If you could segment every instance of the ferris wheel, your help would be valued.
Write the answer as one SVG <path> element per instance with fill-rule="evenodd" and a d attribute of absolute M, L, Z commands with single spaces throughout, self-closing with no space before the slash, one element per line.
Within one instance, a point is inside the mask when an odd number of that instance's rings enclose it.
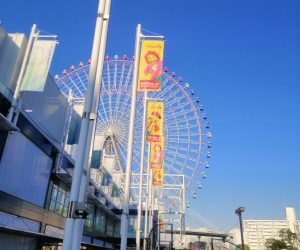
<path fill-rule="evenodd" d="M 165 140 L 164 159 L 164 171 L 167 176 L 184 176 L 184 183 L 187 196 L 187 207 L 189 207 L 191 198 L 196 198 L 198 194 L 198 190 L 202 188 L 203 181 L 207 177 L 206 170 L 209 166 L 210 152 L 211 144 L 210 139 L 212 135 L 209 131 L 209 123 L 203 106 L 191 87 L 189 83 L 184 82 L 182 78 L 176 76 L 175 72 L 169 73 L 168 68 L 165 67 L 160 92 L 148 92 L 148 98 L 151 100 L 164 101 L 164 130 L 163 132 Z M 124 168 L 126 161 L 129 119 L 131 102 L 131 96 L 134 66 L 134 57 L 129 61 L 125 55 L 121 58 L 115 56 L 111 59 L 107 56 L 104 63 L 103 74 L 99 100 L 98 116 L 96 128 L 96 134 L 101 135 L 109 135 L 114 138 L 114 145 L 115 149 L 119 154 L 119 167 Z M 83 102 L 86 95 L 90 62 L 86 64 L 80 62 L 79 67 L 71 66 L 70 70 L 64 70 L 62 75 L 55 77 L 57 85 L 67 98 L 71 89 L 73 96 L 73 100 L 78 103 Z M 138 175 L 140 168 L 142 136 L 143 104 L 143 94 L 138 92 L 137 97 L 133 156 L 132 169 L 132 176 Z M 148 148 L 145 147 L 144 155 L 148 156 Z M 137 194 L 132 190 L 133 200 Z M 144 164 L 147 165 L 147 157 L 145 157 Z M 176 183 L 176 178 L 171 179 Z M 108 145 L 104 143 L 103 146 Z"/>

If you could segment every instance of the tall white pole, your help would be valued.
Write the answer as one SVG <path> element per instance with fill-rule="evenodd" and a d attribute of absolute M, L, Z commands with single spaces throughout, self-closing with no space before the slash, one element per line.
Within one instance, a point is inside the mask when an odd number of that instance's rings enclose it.
<path fill-rule="evenodd" d="M 147 114 L 147 91 L 145 91 L 144 94 L 143 113 L 142 135 L 141 157 L 140 166 L 140 175 L 139 192 L 138 211 L 138 215 L 136 233 L 136 249 L 139 250 L 140 250 L 140 245 L 141 225 L 142 208 L 143 182 L 144 163 L 145 145 L 146 130 Z"/>
<path fill-rule="evenodd" d="M 101 39 L 100 48 L 97 67 L 95 84 L 93 94 L 93 100 L 91 110 L 91 114 L 97 114 L 98 110 L 99 97 L 100 91 L 100 86 L 102 82 L 102 77 L 104 60 L 108 29 L 110 8 L 111 4 L 111 0 L 106 0 L 103 23 Z M 85 150 L 85 159 L 83 167 L 83 172 L 86 173 L 82 175 L 81 180 L 78 202 L 86 202 L 86 193 L 89 180 L 90 166 L 89 161 L 91 154 L 91 148 L 92 150 L 95 135 L 96 123 L 96 119 L 90 120 L 90 126 L 88 132 L 88 139 Z M 84 220 L 80 219 L 75 221 L 73 237 L 73 249 L 80 249 L 80 245 L 82 237 L 84 224 Z"/>
<path fill-rule="evenodd" d="M 17 100 L 19 97 L 21 84 L 23 80 L 25 73 L 26 69 L 29 59 L 32 48 L 33 42 L 35 40 L 33 39 L 37 37 L 36 31 L 37 33 L 37 28 L 36 24 L 33 24 L 29 38 L 26 49 L 24 57 L 20 71 L 17 81 L 11 106 L 8 112 L 7 118 L 9 121 L 13 121 L 13 117 L 15 109 L 17 104 Z"/>
<path fill-rule="evenodd" d="M 143 249 L 146 250 L 147 241 L 148 233 L 148 220 L 149 216 L 148 214 L 149 208 L 148 210 L 149 204 L 149 185 L 151 185 L 150 182 L 150 153 L 151 147 L 149 142 L 148 145 L 148 157 L 147 172 L 146 197 L 145 213 L 144 230 L 144 234 Z"/>
<path fill-rule="evenodd" d="M 136 100 L 138 75 L 138 71 L 140 52 L 141 30 L 141 26 L 142 25 L 138 24 L 136 33 L 135 56 L 134 69 L 134 73 L 132 87 L 131 109 L 130 112 L 129 130 L 128 139 L 128 147 L 126 163 L 125 187 L 124 192 L 124 201 L 121 220 L 121 250 L 126 250 L 127 244 L 128 219 L 129 215 L 129 203 L 130 183 L 131 175 L 132 159 L 134 139 L 134 126 L 135 118 L 136 104 Z"/>
<path fill-rule="evenodd" d="M 106 0 L 99 1 L 98 12 L 96 23 L 93 45 L 89 74 L 87 94 L 84 107 L 84 112 L 82 121 L 81 126 L 78 147 L 78 152 L 75 164 L 72 182 L 70 197 L 70 202 L 74 202 L 78 201 L 79 194 L 82 174 L 83 175 L 83 170 L 84 160 L 89 158 L 85 156 L 85 147 L 89 144 L 87 140 L 90 127 L 90 118 L 94 118 L 91 111 L 94 94 L 94 88 L 96 76 L 96 72 L 99 54 L 102 30 Z M 68 217 L 66 221 L 65 228 L 63 244 L 63 250 L 73 250 L 72 246 L 74 226 L 75 222 L 75 218 Z M 96 114 L 93 115 L 96 116 Z"/>
<path fill-rule="evenodd" d="M 148 204 L 150 212 L 149 211 L 148 224 L 148 233 L 150 232 L 152 228 L 153 218 L 153 183 L 152 185 L 153 181 L 153 172 L 151 168 L 150 169 L 150 178 L 149 193 L 148 197 L 149 195 L 149 200 Z M 150 167 L 150 164 L 149 165 Z"/>

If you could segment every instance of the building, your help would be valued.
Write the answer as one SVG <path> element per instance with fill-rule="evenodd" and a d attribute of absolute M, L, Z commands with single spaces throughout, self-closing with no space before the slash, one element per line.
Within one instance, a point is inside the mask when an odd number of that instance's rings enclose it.
<path fill-rule="evenodd" d="M 69 104 L 58 88 L 52 76 L 48 74 L 44 91 L 40 92 L 22 92 L 22 105 L 18 119 L 15 125 L 6 118 L 11 105 L 27 44 L 27 37 L 23 34 L 9 34 L 0 26 L 0 179 L 0 249 L 61 249 L 65 220 L 67 216 L 72 176 L 74 165 L 74 159 L 70 149 L 77 146 L 69 146 L 66 139 L 68 136 L 66 122 L 70 112 L 76 114 L 76 108 Z M 120 239 L 120 207 L 122 194 L 118 187 L 120 180 L 112 177 L 112 168 L 114 157 L 110 152 L 102 152 L 101 156 L 96 164 L 96 168 L 91 171 L 91 178 L 88 189 L 88 205 L 89 217 L 85 220 L 84 235 L 82 241 L 82 249 L 115 249 Z M 135 241 L 135 215 L 129 220 L 129 244 Z"/>
<path fill-rule="evenodd" d="M 289 229 L 293 232 L 300 236 L 300 221 L 296 219 L 296 212 L 294 208 L 290 207 L 286 207 L 285 212 L 286 218 L 282 220 L 243 220 L 244 232 L 244 237 L 245 243 L 249 246 L 251 250 L 262 250 L 266 249 L 265 243 L 267 239 L 272 238 L 279 238 L 279 231 L 282 229 Z M 236 232 L 233 236 L 236 244 L 241 244 L 240 237 L 238 234 L 239 229 L 235 229 L 231 232 Z"/>

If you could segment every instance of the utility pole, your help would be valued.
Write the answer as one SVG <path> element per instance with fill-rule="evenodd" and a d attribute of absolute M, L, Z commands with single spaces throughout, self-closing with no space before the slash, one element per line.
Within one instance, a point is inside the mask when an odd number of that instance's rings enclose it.
<path fill-rule="evenodd" d="M 243 207 L 239 207 L 239 208 L 235 210 L 235 215 L 236 213 L 239 217 L 240 229 L 241 236 L 242 250 L 245 250 L 244 245 L 243 229 L 242 218 L 242 212 L 246 211 L 245 210 L 245 208 Z"/>
<path fill-rule="evenodd" d="M 89 75 L 88 82 L 87 94 L 85 102 L 78 146 L 78 154 L 76 158 L 72 183 L 68 213 L 68 217 L 66 221 L 63 245 L 63 250 L 75 250 L 80 249 L 80 245 L 82 237 L 82 229 L 79 228 L 83 225 L 83 215 L 81 218 L 77 216 L 79 214 L 86 215 L 84 203 L 78 203 L 80 197 L 83 202 L 82 195 L 85 190 L 88 182 L 89 174 L 88 164 L 90 153 L 90 148 L 93 140 L 97 116 L 98 104 L 100 90 L 100 86 L 102 77 L 102 71 L 101 60 L 103 65 L 105 49 L 107 33 L 107 26 L 105 30 L 104 27 L 108 25 L 110 6 L 110 0 L 99 0 L 98 11 L 95 30 Z M 81 235 L 77 236 L 80 230 Z M 76 233 L 77 238 L 73 238 Z"/>
<path fill-rule="evenodd" d="M 130 182 L 131 177 L 132 159 L 134 139 L 134 128 L 136 105 L 136 100 L 138 76 L 138 70 L 140 53 L 141 33 L 141 26 L 142 25 L 138 24 L 136 33 L 135 56 L 134 69 L 134 73 L 132 87 L 131 107 L 130 114 L 129 128 L 128 141 L 128 149 L 127 154 L 126 165 L 124 197 L 124 201 L 121 220 L 121 250 L 126 250 L 127 246 L 127 234 L 128 228 L 129 206 Z"/>
<path fill-rule="evenodd" d="M 143 183 L 143 179 L 144 165 L 145 145 L 146 129 L 147 109 L 147 91 L 144 92 L 143 115 L 142 134 L 142 141 L 141 152 L 140 171 L 140 176 L 139 191 L 138 210 L 138 216 L 136 234 L 136 249 L 139 250 L 140 250 L 140 246 L 141 226 L 142 207 Z M 145 211 L 146 213 L 146 208 Z"/>

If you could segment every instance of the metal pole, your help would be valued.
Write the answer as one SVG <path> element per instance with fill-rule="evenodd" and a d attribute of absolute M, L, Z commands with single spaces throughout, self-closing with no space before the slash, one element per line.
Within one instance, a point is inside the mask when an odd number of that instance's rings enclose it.
<path fill-rule="evenodd" d="M 140 250 L 140 244 L 141 224 L 142 206 L 143 182 L 144 162 L 145 141 L 145 137 L 146 131 L 145 126 L 146 128 L 147 110 L 147 91 L 145 91 L 144 94 L 143 113 L 142 135 L 141 157 L 140 166 L 140 175 L 139 192 L 138 211 L 137 227 L 136 232 L 136 249 L 139 250 Z"/>
<path fill-rule="evenodd" d="M 211 238 L 211 250 L 214 250 L 213 242 L 213 238 Z"/>
<path fill-rule="evenodd" d="M 171 224 L 171 250 L 173 250 L 173 221 Z"/>
<path fill-rule="evenodd" d="M 242 218 L 242 217 L 241 212 L 238 213 L 239 217 L 240 227 L 241 236 L 242 250 L 245 250 L 244 245 L 243 229 Z"/>
<path fill-rule="evenodd" d="M 11 106 L 9 110 L 7 115 L 7 119 L 10 121 L 13 121 L 13 117 L 17 102 L 18 96 L 19 98 L 21 84 L 23 80 L 30 55 L 32 49 L 33 41 L 36 36 L 37 27 L 36 24 L 33 24 L 29 38 L 26 49 L 22 64 L 19 75 L 17 81 Z"/>
<path fill-rule="evenodd" d="M 90 118 L 90 124 L 88 136 L 88 139 L 85 150 L 85 159 L 83 167 L 83 171 L 84 173 L 81 178 L 80 188 L 78 202 L 86 202 L 86 194 L 87 188 L 89 184 L 90 171 L 90 167 L 89 160 L 91 156 L 92 148 L 94 144 L 95 133 L 96 127 L 96 120 L 97 116 L 99 99 L 100 91 L 100 87 L 102 80 L 102 76 L 106 44 L 108 27 L 111 1 L 110 0 L 106 0 L 102 30 L 100 47 L 97 68 L 95 84 L 93 95 L 94 96 L 92 106 L 90 111 L 94 116 L 95 120 Z M 75 222 L 73 236 L 73 249 L 80 249 L 80 244 L 82 236 L 83 230 L 84 220 L 76 220 Z"/>
<path fill-rule="evenodd" d="M 90 118 L 95 118 L 96 114 L 92 114 L 91 111 L 93 100 L 97 66 L 99 55 L 102 30 L 106 0 L 101 0 L 103 1 L 99 1 L 98 12 L 96 23 L 93 45 L 89 75 L 88 83 L 87 96 L 85 101 L 84 110 L 80 132 L 78 147 L 78 152 L 75 164 L 72 182 L 70 197 L 70 203 L 78 200 L 83 169 L 84 161 L 89 158 L 85 156 L 85 151 L 86 153 L 85 146 L 91 144 L 87 141 L 90 128 Z M 63 250 L 73 250 L 72 246 L 73 240 L 73 235 L 75 220 L 75 218 L 68 217 L 66 220 L 64 236 L 63 245 Z"/>
<path fill-rule="evenodd" d="M 181 243 L 185 243 L 185 208 L 186 204 L 185 199 L 185 178 L 186 177 L 182 176 L 182 186 L 181 190 L 182 194 L 181 193 L 182 197 L 181 212 L 181 242 Z"/>
<path fill-rule="evenodd" d="M 128 227 L 129 205 L 130 181 L 131 177 L 132 157 L 133 152 L 134 136 L 134 128 L 136 105 L 136 96 L 137 88 L 138 74 L 139 58 L 140 56 L 141 26 L 142 25 L 138 24 L 136 33 L 135 56 L 134 69 L 134 73 L 132 87 L 131 109 L 130 112 L 129 130 L 128 139 L 128 147 L 126 163 L 125 187 L 124 194 L 124 203 L 122 212 L 121 223 L 121 250 L 125 250 L 127 246 L 127 233 Z"/>
<path fill-rule="evenodd" d="M 158 235 L 157 234 L 158 242 L 158 250 L 160 250 L 160 223 L 158 218 L 157 224 L 158 228 L 157 229 L 157 233 Z"/>
<path fill-rule="evenodd" d="M 147 177 L 146 198 L 145 213 L 144 230 L 144 236 L 143 249 L 146 250 L 147 241 L 148 233 L 148 218 L 149 194 L 150 172 L 150 152 L 151 148 L 150 147 L 150 143 L 148 143 L 148 156 L 147 173 Z"/>
<path fill-rule="evenodd" d="M 150 201 L 150 206 L 149 221 L 148 219 L 149 223 L 149 229 L 150 231 L 152 227 L 153 229 L 153 190 L 154 188 L 152 184 L 153 182 L 153 172 L 151 168 L 150 169 L 150 193 L 149 197 Z"/>
<path fill-rule="evenodd" d="M 85 150 L 85 158 L 83 166 L 83 172 L 86 173 L 82 175 L 81 180 L 78 202 L 86 202 L 86 193 L 89 182 L 90 172 L 90 167 L 89 160 L 91 156 L 92 149 L 94 142 L 95 133 L 96 125 L 96 120 L 98 109 L 99 97 L 100 91 L 100 87 L 102 80 L 103 67 L 104 61 L 107 36 L 109 20 L 109 17 L 111 2 L 110 0 L 106 0 L 104 13 L 102 30 L 100 47 L 98 60 L 97 67 L 95 83 L 93 94 L 93 100 L 91 109 L 89 112 L 93 115 L 95 119 L 90 119 L 88 134 L 88 138 Z M 73 249 L 80 249 L 80 245 L 83 232 L 84 220 L 80 219 L 75 221 L 73 237 Z"/>

